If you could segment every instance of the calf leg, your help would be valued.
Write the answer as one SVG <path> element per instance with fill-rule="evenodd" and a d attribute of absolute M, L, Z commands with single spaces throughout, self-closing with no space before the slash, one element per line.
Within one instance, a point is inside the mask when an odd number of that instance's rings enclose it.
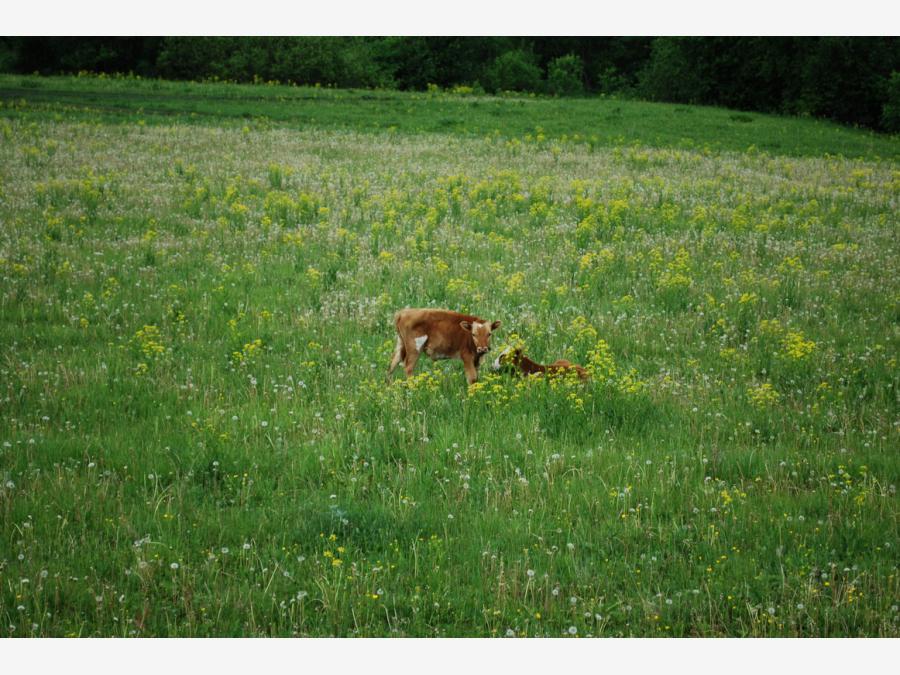
<path fill-rule="evenodd" d="M 462 359 L 465 373 L 467 380 L 470 385 L 476 382 L 478 377 L 478 371 L 473 356 L 463 356 Z"/>
<path fill-rule="evenodd" d="M 405 359 L 404 364 L 407 377 L 411 376 L 416 365 L 419 355 L 419 350 L 413 338 L 404 341 L 403 347 L 405 352 Z"/>

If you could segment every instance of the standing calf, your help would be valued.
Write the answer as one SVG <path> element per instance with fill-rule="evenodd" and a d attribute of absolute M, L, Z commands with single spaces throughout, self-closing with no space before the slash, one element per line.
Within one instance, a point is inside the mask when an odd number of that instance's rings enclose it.
<path fill-rule="evenodd" d="M 478 317 L 441 309 L 403 309 L 394 316 L 398 335 L 396 347 L 388 372 L 388 380 L 399 363 L 403 361 L 407 376 L 411 375 L 422 351 L 434 360 L 458 358 L 462 360 L 469 385 L 477 381 L 477 370 L 481 359 L 490 349 L 491 333 L 501 325 L 501 321 L 487 322 Z"/>

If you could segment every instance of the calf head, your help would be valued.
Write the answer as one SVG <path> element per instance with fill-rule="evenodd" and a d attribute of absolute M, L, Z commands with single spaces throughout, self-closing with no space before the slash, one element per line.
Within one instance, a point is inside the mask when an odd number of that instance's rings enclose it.
<path fill-rule="evenodd" d="M 503 369 L 505 367 L 519 367 L 523 353 L 521 348 L 513 347 L 506 347 L 493 362 L 492 367 L 495 371 Z"/>
<path fill-rule="evenodd" d="M 492 332 L 501 326 L 501 321 L 494 321 L 493 323 L 483 322 L 477 322 L 461 321 L 460 326 L 465 330 L 471 333 L 476 349 L 477 355 L 482 355 L 486 353 L 490 350 L 490 340 Z"/>

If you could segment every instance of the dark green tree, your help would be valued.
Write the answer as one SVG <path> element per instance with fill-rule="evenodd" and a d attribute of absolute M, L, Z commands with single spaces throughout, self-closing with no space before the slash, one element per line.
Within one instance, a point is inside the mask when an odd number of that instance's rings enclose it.
<path fill-rule="evenodd" d="M 491 91 L 505 91 L 536 92 L 542 89 L 541 69 L 537 66 L 535 56 L 530 52 L 523 49 L 515 49 L 504 53 L 497 57 L 485 73 L 486 85 Z"/>
<path fill-rule="evenodd" d="M 547 72 L 547 89 L 549 93 L 562 96 L 580 95 L 584 93 L 584 65 L 580 56 L 569 54 L 552 60 L 548 65 Z"/>

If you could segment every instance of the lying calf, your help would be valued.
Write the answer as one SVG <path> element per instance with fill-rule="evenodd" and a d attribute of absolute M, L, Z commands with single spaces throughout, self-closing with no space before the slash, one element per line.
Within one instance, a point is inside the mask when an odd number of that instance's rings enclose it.
<path fill-rule="evenodd" d="M 504 364 L 510 364 L 514 366 L 524 374 L 529 375 L 539 373 L 564 374 L 569 371 L 575 371 L 581 380 L 588 380 L 591 376 L 584 368 L 564 359 L 559 359 L 548 365 L 539 364 L 526 357 L 521 348 L 508 348 L 501 353 L 492 365 L 494 370 L 500 370 Z"/>

